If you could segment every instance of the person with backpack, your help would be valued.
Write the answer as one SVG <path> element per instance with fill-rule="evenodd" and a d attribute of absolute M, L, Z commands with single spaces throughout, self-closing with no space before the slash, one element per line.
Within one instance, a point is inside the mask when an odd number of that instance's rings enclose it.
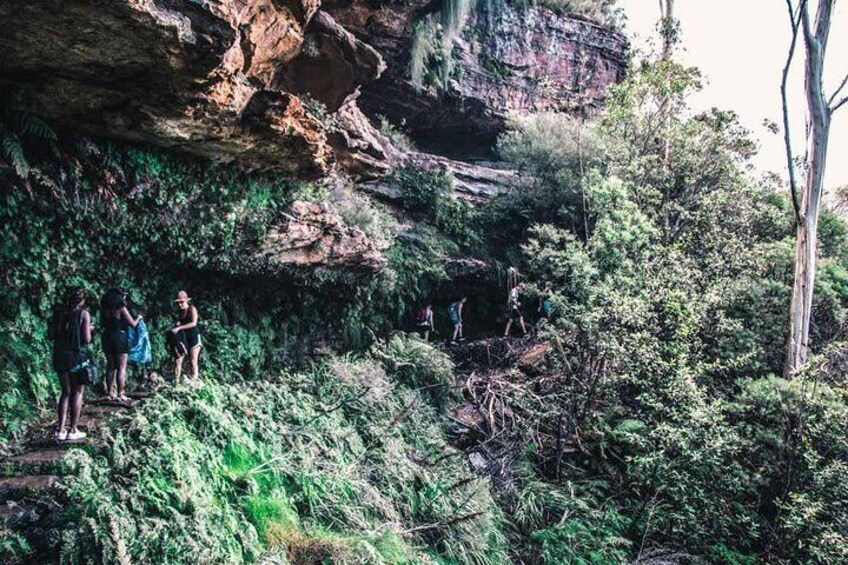
<path fill-rule="evenodd" d="M 84 382 L 82 367 L 90 362 L 88 346 L 91 342 L 93 326 L 89 312 L 85 308 L 86 293 L 83 288 L 77 287 L 69 291 L 63 304 L 56 308 L 50 322 L 48 335 L 53 342 L 53 367 L 59 377 L 61 392 L 58 401 L 58 422 L 54 438 L 59 441 L 77 441 L 86 438 L 86 433 L 77 429 L 83 404 Z M 68 413 L 70 409 L 70 426 L 68 426 Z"/>
<path fill-rule="evenodd" d="M 419 331 L 423 332 L 422 335 L 425 342 L 429 341 L 430 332 L 434 332 L 434 316 L 431 304 L 426 304 L 421 310 L 416 321 L 416 327 Z"/>
<path fill-rule="evenodd" d="M 190 382 L 196 385 L 199 373 L 199 354 L 201 347 L 201 343 L 198 325 L 198 312 L 195 306 L 191 304 L 191 300 L 186 291 L 180 290 L 175 301 L 178 307 L 178 315 L 174 326 L 170 331 L 170 343 L 175 356 L 175 383 L 179 384 L 182 371 L 182 364 L 186 355 L 190 356 L 191 370 Z"/>
<path fill-rule="evenodd" d="M 521 328 L 523 335 L 527 333 L 526 328 L 521 309 L 520 292 L 523 287 L 523 283 L 517 283 L 510 291 L 508 297 L 508 312 L 509 318 L 504 333 L 504 337 L 508 337 L 511 327 L 514 322 L 518 322 Z"/>
<path fill-rule="evenodd" d="M 462 317 L 464 305 L 468 298 L 464 296 L 449 305 L 448 311 L 451 322 L 454 326 L 454 330 L 452 338 L 450 342 L 451 345 L 457 345 L 458 341 L 464 341 L 463 330 L 463 321 Z"/>
<path fill-rule="evenodd" d="M 545 286 L 543 292 L 539 295 L 538 302 L 538 312 L 541 317 L 546 319 L 550 319 L 554 310 L 554 306 L 552 300 L 552 296 L 553 292 L 551 283 L 549 281 Z"/>
<path fill-rule="evenodd" d="M 129 349 L 130 349 L 129 330 L 136 327 L 142 319 L 142 316 L 133 317 L 130 313 L 127 306 L 127 293 L 124 289 L 114 288 L 106 292 L 101 301 L 101 318 L 104 327 L 102 337 L 103 350 L 107 358 L 106 391 L 108 399 L 125 402 L 129 400 L 126 394 L 126 377 Z M 117 381 L 117 395 L 114 389 Z"/>

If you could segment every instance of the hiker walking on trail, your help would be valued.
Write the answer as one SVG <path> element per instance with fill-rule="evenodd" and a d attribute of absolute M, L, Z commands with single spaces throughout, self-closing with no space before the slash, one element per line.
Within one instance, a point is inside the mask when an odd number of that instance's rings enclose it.
<path fill-rule="evenodd" d="M 427 304 L 421 310 L 416 321 L 416 326 L 418 330 L 423 332 L 423 338 L 425 342 L 429 341 L 430 332 L 434 332 L 434 317 L 431 303 Z"/>
<path fill-rule="evenodd" d="M 78 287 L 70 290 L 64 303 L 55 310 L 49 326 L 49 336 L 53 343 L 53 366 L 60 380 L 61 392 L 58 402 L 58 417 L 57 430 L 54 436 L 57 441 L 77 441 L 85 438 L 86 434 L 78 429 L 79 420 L 82 409 L 85 375 L 82 369 L 90 362 L 88 347 L 92 338 L 92 326 L 90 314 L 85 308 L 86 295 L 84 289 Z M 67 426 L 69 409 L 70 411 L 70 426 Z"/>
<path fill-rule="evenodd" d="M 126 395 L 126 379 L 128 355 L 130 349 L 129 334 L 129 329 L 137 326 L 141 320 L 142 316 L 133 317 L 130 313 L 127 306 L 127 293 L 124 289 L 112 288 L 104 295 L 101 302 L 101 318 L 104 327 L 102 337 L 103 350 L 107 358 L 106 391 L 108 399 L 125 402 L 129 400 Z M 115 388 L 117 382 L 117 394 Z"/>
<path fill-rule="evenodd" d="M 198 313 L 186 291 L 180 290 L 175 301 L 178 307 L 178 316 L 174 326 L 169 332 L 169 343 L 175 356 L 175 383 L 179 384 L 182 372 L 182 364 L 186 355 L 190 356 L 191 372 L 190 382 L 196 385 L 199 372 L 199 355 L 201 347 L 201 343 L 198 325 Z"/>
<path fill-rule="evenodd" d="M 509 318 L 504 333 L 504 337 L 508 337 L 513 322 L 518 322 L 521 328 L 523 335 L 527 333 L 521 309 L 520 292 L 523 287 L 523 283 L 519 283 L 509 292 L 508 301 Z"/>
<path fill-rule="evenodd" d="M 546 283 L 544 290 L 540 295 L 539 298 L 538 312 L 541 317 L 549 320 L 554 310 L 552 299 L 552 294 L 553 292 L 551 283 Z"/>
<path fill-rule="evenodd" d="M 456 345 L 458 341 L 464 341 L 463 330 L 463 319 L 462 317 L 464 305 L 468 297 L 463 296 L 457 301 L 450 304 L 448 310 L 449 316 L 454 328 L 453 336 L 450 342 L 451 345 Z"/>

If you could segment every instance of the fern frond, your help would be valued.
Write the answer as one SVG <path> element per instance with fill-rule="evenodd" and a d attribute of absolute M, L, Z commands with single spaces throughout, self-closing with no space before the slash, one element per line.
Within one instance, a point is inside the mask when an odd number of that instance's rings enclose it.
<path fill-rule="evenodd" d="M 26 158 L 24 148 L 19 137 L 11 132 L 7 131 L 3 133 L 2 142 L 3 152 L 8 161 L 11 163 L 17 175 L 23 179 L 28 178 L 30 167 Z"/>
<path fill-rule="evenodd" d="M 35 115 L 28 112 L 20 112 L 19 121 L 22 135 L 29 135 L 38 139 L 53 142 L 57 141 L 58 137 L 56 133 L 46 121 Z"/>

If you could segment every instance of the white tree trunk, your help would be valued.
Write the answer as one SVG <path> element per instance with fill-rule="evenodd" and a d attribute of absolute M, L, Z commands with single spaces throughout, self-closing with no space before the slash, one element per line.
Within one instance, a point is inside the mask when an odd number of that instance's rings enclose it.
<path fill-rule="evenodd" d="M 822 197 L 824 172 L 826 167 L 831 111 L 824 93 L 823 80 L 824 59 L 834 0 L 820 0 L 817 12 L 815 29 L 811 28 L 809 20 L 805 12 L 802 18 L 806 47 L 805 86 L 807 106 L 807 138 L 806 181 L 799 208 L 801 213 L 796 232 L 796 251 L 794 283 L 790 309 L 790 324 L 784 373 L 789 379 L 807 362 L 810 346 L 810 331 L 817 256 L 817 233 Z"/>

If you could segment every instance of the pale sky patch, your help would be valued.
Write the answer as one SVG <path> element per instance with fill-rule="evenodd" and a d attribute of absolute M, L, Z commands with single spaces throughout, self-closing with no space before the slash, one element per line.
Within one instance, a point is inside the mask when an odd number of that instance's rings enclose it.
<path fill-rule="evenodd" d="M 705 76 L 705 88 L 692 101 L 693 110 L 698 111 L 714 107 L 735 110 L 761 146 L 755 162 L 758 171 L 775 171 L 786 178 L 786 161 L 782 135 L 770 134 L 762 124 L 765 118 L 781 125 L 780 79 L 790 39 L 789 23 L 784 0 L 677 0 L 675 4 L 676 15 L 682 27 L 682 47 L 677 56 L 682 63 L 699 67 Z M 827 51 L 826 91 L 829 95 L 848 72 L 848 1 L 837 2 Z M 848 104 L 835 114 L 832 124 L 825 185 L 832 188 L 848 184 Z M 660 13 L 658 0 L 619 0 L 628 18 L 627 31 L 635 46 L 643 46 L 649 38 L 656 37 L 656 26 Z M 793 117 L 792 130 L 795 154 L 803 154 L 805 102 L 803 88 L 803 46 L 799 43 L 790 92 L 790 105 Z"/>

